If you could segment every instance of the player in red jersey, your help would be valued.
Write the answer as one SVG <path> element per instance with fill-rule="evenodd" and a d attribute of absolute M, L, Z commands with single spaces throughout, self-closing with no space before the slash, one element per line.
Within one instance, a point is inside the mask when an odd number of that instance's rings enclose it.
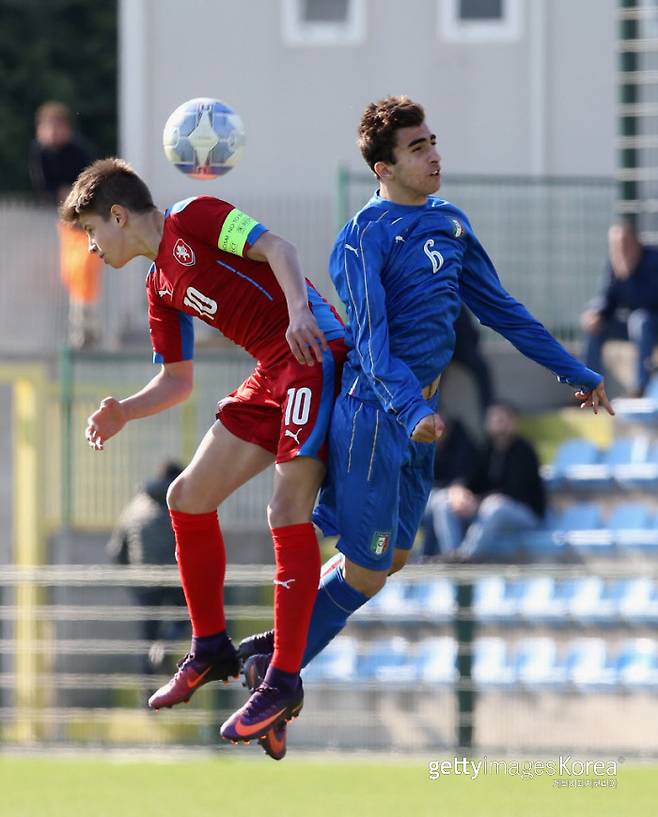
<path fill-rule="evenodd" d="M 326 434 L 345 352 L 343 325 L 334 311 L 302 276 L 296 248 L 232 205 L 210 196 L 190 197 L 163 213 L 154 206 L 149 189 L 127 163 L 115 158 L 97 161 L 81 173 L 59 213 L 66 223 L 79 223 L 89 236 L 89 249 L 117 269 L 139 255 L 153 260 L 146 282 L 154 361 L 163 365 L 157 375 L 137 393 L 121 400 L 108 396 L 89 418 L 85 437 L 97 451 L 129 421 L 161 412 L 188 398 L 193 386 L 193 316 L 216 328 L 258 360 L 255 369 L 245 382 L 219 405 L 218 419 L 206 434 L 189 465 L 169 488 L 168 503 L 176 538 L 177 558 L 193 629 L 192 645 L 174 677 L 148 699 L 151 708 L 169 707 L 188 700 L 198 687 L 213 680 L 227 680 L 239 673 L 239 660 L 224 623 L 223 587 L 226 559 L 217 513 L 218 505 L 243 484 L 275 462 L 274 488 L 268 511 L 276 562 L 274 609 L 276 644 L 270 672 L 244 705 L 222 727 L 222 737 L 239 742 L 261 737 L 272 726 L 298 714 L 304 698 L 299 673 L 319 578 L 320 556 L 310 514 L 325 471 Z"/>

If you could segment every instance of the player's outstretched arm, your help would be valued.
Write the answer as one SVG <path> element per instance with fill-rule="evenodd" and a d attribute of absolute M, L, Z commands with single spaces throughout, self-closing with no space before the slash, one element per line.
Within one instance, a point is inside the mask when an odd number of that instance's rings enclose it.
<path fill-rule="evenodd" d="M 605 408 L 609 415 L 614 416 L 615 413 L 605 392 L 604 381 L 601 381 L 595 389 L 588 391 L 579 391 L 575 393 L 575 398 L 581 402 L 580 409 L 592 408 L 594 414 L 598 414 L 599 407 L 602 406 Z"/>
<path fill-rule="evenodd" d="M 289 314 L 289 325 L 286 334 L 286 339 L 296 359 L 301 363 L 313 365 L 316 361 L 321 362 L 323 351 L 327 349 L 328 345 L 325 337 L 308 305 L 308 295 L 307 288 L 296 248 L 289 242 L 271 232 L 267 232 L 260 236 L 253 246 L 248 250 L 247 255 L 251 260 L 267 261 L 285 295 Z"/>
<path fill-rule="evenodd" d="M 191 393 L 193 386 L 193 361 L 182 361 L 163 365 L 160 371 L 143 389 L 131 396 L 120 401 L 112 397 L 103 398 L 99 407 L 88 419 L 85 435 L 90 446 L 95 450 L 103 450 L 105 442 L 120 432 L 128 421 L 155 414 L 174 406 L 186 399 Z"/>

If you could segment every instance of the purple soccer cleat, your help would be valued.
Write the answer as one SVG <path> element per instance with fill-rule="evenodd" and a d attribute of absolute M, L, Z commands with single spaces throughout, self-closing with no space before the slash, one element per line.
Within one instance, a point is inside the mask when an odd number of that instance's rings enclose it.
<path fill-rule="evenodd" d="M 287 723 L 283 721 L 269 729 L 266 734 L 258 739 L 259 744 L 268 756 L 277 761 L 283 759 L 287 751 Z M 246 686 L 253 691 L 262 683 L 273 655 L 256 654 L 249 657 L 245 663 L 243 669 Z"/>
<path fill-rule="evenodd" d="M 230 717 L 220 728 L 220 735 L 226 740 L 234 742 L 248 742 L 254 739 L 262 738 L 272 729 L 298 716 L 303 706 L 303 687 L 300 679 L 297 688 L 292 694 L 274 687 L 263 681 L 255 690 L 245 704 Z"/>
<path fill-rule="evenodd" d="M 274 629 L 243 638 L 238 647 L 238 655 L 243 662 L 246 662 L 248 658 L 254 655 L 269 654 L 271 655 L 274 651 Z"/>
<path fill-rule="evenodd" d="M 197 657 L 193 653 L 189 653 L 177 663 L 178 670 L 172 679 L 154 693 L 148 700 L 148 706 L 153 709 L 170 708 L 180 703 L 187 702 L 198 688 L 213 681 L 222 681 L 226 683 L 232 678 L 239 678 L 240 662 L 235 647 L 229 638 L 227 647 L 222 651 L 214 655 Z"/>

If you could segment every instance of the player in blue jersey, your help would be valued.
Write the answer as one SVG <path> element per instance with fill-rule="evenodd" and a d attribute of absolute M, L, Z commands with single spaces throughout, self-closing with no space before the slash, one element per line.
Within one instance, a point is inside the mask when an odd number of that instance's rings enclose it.
<path fill-rule="evenodd" d="M 503 288 L 494 267 L 461 209 L 434 195 L 440 187 L 441 158 L 436 150 L 436 138 L 425 122 L 424 109 L 406 97 L 390 97 L 368 106 L 360 122 L 359 145 L 363 156 L 379 181 L 379 190 L 344 227 L 338 236 L 330 259 L 330 274 L 348 314 L 348 356 L 330 430 L 329 471 L 313 519 L 326 535 L 339 535 L 338 554 L 323 569 L 303 662 L 304 666 L 344 628 L 347 618 L 382 588 L 388 576 L 405 566 L 432 485 L 434 445 L 444 427 L 438 411 L 438 379 L 452 357 L 455 340 L 453 324 L 464 302 L 482 323 L 495 329 L 528 357 L 555 373 L 560 381 L 579 387 L 575 397 L 597 414 L 600 404 L 612 415 L 601 375 L 591 370 L 568 353 L 528 311 Z M 269 632 L 243 640 L 241 647 L 247 681 L 254 686 L 266 668 L 273 638 Z M 285 725 L 271 731 L 259 742 L 272 757 L 282 757 L 285 752 Z"/>

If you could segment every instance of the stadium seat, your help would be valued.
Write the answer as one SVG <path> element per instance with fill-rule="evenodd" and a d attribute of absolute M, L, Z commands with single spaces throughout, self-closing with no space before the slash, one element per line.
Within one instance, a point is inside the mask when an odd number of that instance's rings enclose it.
<path fill-rule="evenodd" d="M 658 419 L 658 375 L 654 374 L 651 378 L 645 390 L 643 397 L 639 399 L 635 398 L 619 398 L 611 401 L 616 414 L 620 417 L 633 422 L 644 423 L 653 426 Z"/>
<path fill-rule="evenodd" d="M 457 678 L 456 658 L 457 654 L 457 642 L 452 636 L 426 638 L 417 645 L 416 653 L 417 671 L 418 679 L 424 683 L 435 685 L 446 685 L 453 684 Z"/>
<path fill-rule="evenodd" d="M 338 636 L 329 643 L 326 648 L 313 659 L 303 671 L 303 678 L 305 683 L 316 683 L 329 682 L 333 683 L 348 682 L 354 679 L 355 674 L 357 655 L 356 642 L 354 638 L 349 636 Z"/>
<path fill-rule="evenodd" d="M 615 613 L 614 605 L 609 601 L 607 608 L 604 598 L 605 584 L 603 579 L 597 575 L 567 580 L 566 584 L 563 605 L 564 612 L 568 618 L 582 625 L 589 625 L 613 618 Z"/>
<path fill-rule="evenodd" d="M 654 580 L 648 577 L 641 576 L 627 579 L 618 580 L 618 598 L 617 609 L 619 617 L 625 622 L 632 625 L 653 625 L 658 624 L 658 588 Z"/>
<path fill-rule="evenodd" d="M 624 503 L 617 506 L 609 517 L 608 524 L 617 547 L 621 549 L 653 549 L 658 548 L 658 532 L 656 528 L 652 510 L 646 504 L 638 503 Z"/>
<path fill-rule="evenodd" d="M 565 542 L 577 552 L 586 555 L 594 555 L 607 554 L 614 551 L 614 541 L 609 531 L 605 529 L 601 509 L 595 502 L 579 502 L 565 508 L 557 523 Z"/>
<path fill-rule="evenodd" d="M 599 449 L 591 441 L 584 439 L 572 439 L 566 441 L 559 446 L 553 464 L 542 467 L 542 475 L 548 487 L 552 489 L 564 488 L 567 484 L 577 487 L 584 484 L 580 476 L 583 467 L 590 468 L 598 463 L 600 454 Z"/>
<path fill-rule="evenodd" d="M 566 561 L 568 548 L 559 526 L 560 514 L 549 506 L 540 529 L 525 533 L 522 538 L 523 546 L 528 561 L 533 563 Z"/>
<path fill-rule="evenodd" d="M 417 677 L 417 667 L 408 641 L 400 636 L 375 640 L 365 645 L 363 651 L 358 655 L 356 670 L 358 678 L 363 681 L 371 681 L 388 682 L 394 684 L 405 684 L 414 682 Z"/>
<path fill-rule="evenodd" d="M 643 638 L 629 640 L 623 643 L 616 657 L 615 664 L 618 684 L 623 688 L 632 689 L 644 689 L 653 690 L 658 689 L 658 657 L 655 639 Z"/>
<path fill-rule="evenodd" d="M 525 638 L 517 646 L 514 652 L 514 663 L 517 683 L 533 689 L 546 689 L 560 686 L 564 681 L 564 671 L 562 667 L 558 666 L 556 641 L 549 637 Z"/>
<path fill-rule="evenodd" d="M 514 591 L 514 586 L 510 583 L 508 584 L 501 576 L 489 576 L 478 580 L 475 584 L 473 602 L 473 609 L 476 619 L 483 623 L 490 623 L 511 620 L 517 613 L 517 602 Z"/>
<path fill-rule="evenodd" d="M 613 464 L 613 476 L 616 484 L 621 488 L 628 490 L 644 490 L 658 487 L 658 444 L 652 442 L 645 436 L 619 441 L 627 444 L 626 456 Z"/>
<path fill-rule="evenodd" d="M 564 672 L 566 681 L 577 689 L 586 690 L 599 690 L 613 689 L 616 682 L 616 671 L 608 665 L 606 644 L 603 638 L 582 638 L 573 640 L 569 645 L 566 652 L 564 663 Z"/>
<path fill-rule="evenodd" d="M 508 688 L 514 683 L 515 677 L 514 671 L 507 658 L 507 647 L 505 639 L 498 637 L 482 637 L 476 639 L 473 643 L 472 677 L 474 682 L 478 687 L 491 689 L 498 688 Z"/>
<path fill-rule="evenodd" d="M 438 578 L 431 581 L 410 584 L 408 589 L 407 600 L 417 616 L 422 617 L 429 617 L 432 621 L 437 623 L 451 620 L 454 615 L 456 607 L 456 591 L 454 583 L 445 578 Z"/>
<path fill-rule="evenodd" d="M 561 612 L 556 603 L 555 594 L 555 580 L 549 576 L 540 576 L 517 582 L 518 612 L 522 619 L 530 624 L 539 624 L 551 622 L 560 616 Z"/>
<path fill-rule="evenodd" d="M 415 611 L 413 605 L 408 598 L 408 585 L 403 581 L 397 579 L 388 581 L 380 591 L 356 612 L 354 617 L 358 620 L 377 619 L 385 618 L 406 619 L 413 618 Z"/>

